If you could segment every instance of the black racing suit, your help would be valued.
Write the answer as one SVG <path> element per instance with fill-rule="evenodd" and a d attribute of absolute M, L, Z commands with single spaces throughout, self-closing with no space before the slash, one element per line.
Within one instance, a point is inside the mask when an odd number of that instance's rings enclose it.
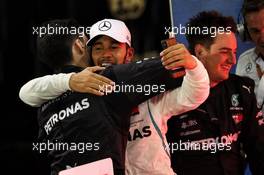
<path fill-rule="evenodd" d="M 245 159 L 246 156 L 253 174 L 264 175 L 263 152 L 264 146 L 263 142 L 264 132 L 262 123 L 263 119 L 256 106 L 256 101 L 254 93 L 254 83 L 252 80 L 234 75 L 230 75 L 229 79 L 220 83 L 215 87 L 210 89 L 210 95 L 206 101 L 196 109 L 188 112 L 179 116 L 172 117 L 168 122 L 168 128 L 167 137 L 171 153 L 171 160 L 172 166 L 177 175 L 244 175 Z"/>
<path fill-rule="evenodd" d="M 159 87 L 165 85 L 166 89 L 170 89 L 181 85 L 182 79 L 172 79 L 168 71 L 163 68 L 160 59 L 150 59 L 129 64 L 112 66 L 103 71 L 102 75 L 112 79 L 118 85 L 120 89 L 126 85 L 134 85 L 135 90 L 127 89 L 122 92 L 117 92 L 104 96 L 97 96 L 85 93 L 79 93 L 68 91 L 57 98 L 48 102 L 41 106 L 38 117 L 39 127 L 39 138 L 40 142 L 57 144 L 56 148 L 47 151 L 52 161 L 51 167 L 52 175 L 58 174 L 58 172 L 67 168 L 84 164 L 105 158 L 111 157 L 113 161 L 115 175 L 124 175 L 125 151 L 129 129 L 130 119 L 132 108 L 162 91 Z M 154 85 L 155 87 L 149 95 L 145 95 L 144 88 L 144 84 L 148 88 Z M 72 66 L 66 68 L 63 72 L 81 71 L 77 68 Z M 60 144 L 65 146 L 64 148 L 57 146 Z"/>

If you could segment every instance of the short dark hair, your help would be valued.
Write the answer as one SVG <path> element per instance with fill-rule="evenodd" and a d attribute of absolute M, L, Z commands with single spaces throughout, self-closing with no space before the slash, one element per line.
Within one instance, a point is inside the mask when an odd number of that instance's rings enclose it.
<path fill-rule="evenodd" d="M 46 33 L 42 35 L 44 36 L 38 35 L 37 40 L 37 54 L 39 59 L 46 64 L 51 68 L 55 70 L 59 70 L 61 68 L 65 65 L 72 61 L 72 45 L 75 40 L 79 37 L 79 33 L 65 32 L 54 32 L 50 33 L 46 32 Z M 69 31 L 72 27 L 79 27 L 79 26 L 78 22 L 74 19 L 55 19 L 57 20 L 52 20 L 45 22 L 40 26 L 42 27 L 46 27 L 46 31 L 48 27 L 52 28 L 57 29 L 60 27 L 63 28 L 67 27 Z"/>
<path fill-rule="evenodd" d="M 260 10 L 264 9 L 264 1 L 262 0 L 244 0 L 244 1 L 242 8 L 242 13 L 244 18 L 248 13 L 260 11 Z"/>
<path fill-rule="evenodd" d="M 229 27 L 231 32 L 236 33 L 236 24 L 232 16 L 224 16 L 218 12 L 216 11 L 202 11 L 195 16 L 189 19 L 189 22 L 185 25 L 189 28 L 198 28 L 202 29 L 205 28 L 210 29 L 213 27 L 217 29 L 222 28 L 223 28 L 226 33 Z M 213 43 L 215 38 L 210 32 L 206 33 L 200 33 L 202 32 L 197 33 L 190 32 L 185 34 L 189 44 L 190 53 L 195 54 L 194 49 L 196 44 L 201 44 L 205 46 L 208 50 Z"/>

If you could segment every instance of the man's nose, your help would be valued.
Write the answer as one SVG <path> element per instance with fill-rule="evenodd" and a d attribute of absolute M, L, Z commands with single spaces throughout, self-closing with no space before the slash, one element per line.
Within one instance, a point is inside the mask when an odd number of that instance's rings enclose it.
<path fill-rule="evenodd" d="M 228 63 L 232 64 L 236 64 L 236 54 L 235 53 L 231 53 L 229 54 Z"/>
<path fill-rule="evenodd" d="M 101 56 L 106 57 L 111 57 L 112 56 L 112 52 L 111 49 L 104 49 L 103 51 L 103 55 Z"/>

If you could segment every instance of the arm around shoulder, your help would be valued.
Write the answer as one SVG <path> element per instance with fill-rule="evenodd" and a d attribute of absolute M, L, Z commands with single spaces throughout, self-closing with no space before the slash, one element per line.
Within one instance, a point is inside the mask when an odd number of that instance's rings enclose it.
<path fill-rule="evenodd" d="M 25 103 L 33 107 L 38 107 L 40 106 L 47 101 L 53 99 L 57 97 L 68 90 L 70 90 L 69 84 L 69 80 L 71 76 L 73 73 L 68 73 L 70 74 L 61 74 L 49 75 L 42 77 L 36 78 L 28 82 L 24 85 L 22 87 L 20 90 L 19 95 L 20 99 Z"/>
<path fill-rule="evenodd" d="M 186 70 L 186 74 L 183 81 L 182 86 L 173 90 L 160 95 L 158 98 L 157 102 L 153 102 L 157 106 L 160 111 L 159 111 L 162 116 L 167 116 L 169 117 L 173 115 L 177 115 L 188 111 L 196 108 L 206 100 L 209 94 L 209 88 L 210 90 L 209 81 L 209 77 L 207 72 L 203 65 L 198 59 L 194 57 L 197 63 L 197 66 L 193 69 Z"/>

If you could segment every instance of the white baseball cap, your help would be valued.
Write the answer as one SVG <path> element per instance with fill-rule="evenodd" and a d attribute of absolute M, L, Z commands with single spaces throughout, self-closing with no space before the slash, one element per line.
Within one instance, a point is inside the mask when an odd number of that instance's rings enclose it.
<path fill-rule="evenodd" d="M 99 21 L 92 25 L 91 29 L 90 30 L 90 39 L 88 40 L 87 45 L 90 45 L 92 40 L 97 36 L 101 35 L 105 35 L 110 37 L 122 43 L 127 43 L 130 47 L 131 45 L 131 35 L 129 30 L 125 24 L 125 23 L 119 20 L 111 19 L 104 19 L 100 21 Z"/>

